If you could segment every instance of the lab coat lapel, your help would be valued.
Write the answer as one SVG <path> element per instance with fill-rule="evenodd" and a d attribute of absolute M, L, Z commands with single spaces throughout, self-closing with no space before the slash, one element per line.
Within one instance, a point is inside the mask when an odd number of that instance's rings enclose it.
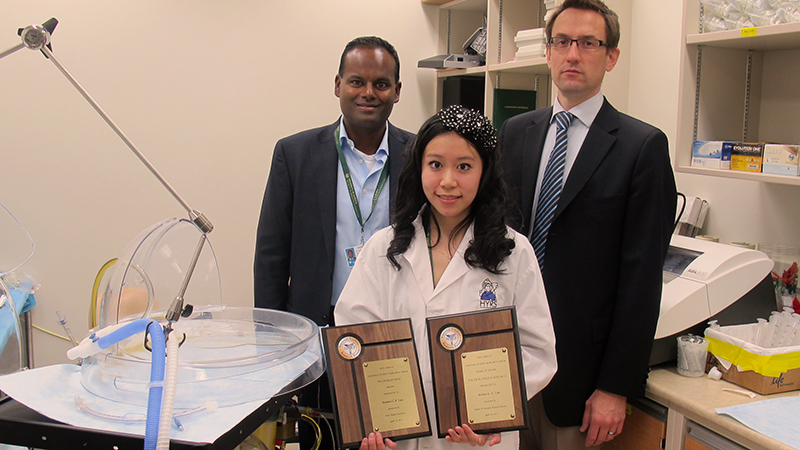
<path fill-rule="evenodd" d="M 474 236 L 473 223 L 468 228 L 456 252 L 441 277 L 433 292 L 434 297 L 445 290 L 449 286 L 457 281 L 468 273 L 470 268 L 466 263 L 464 259 L 464 254 Z"/>
<path fill-rule="evenodd" d="M 425 232 L 422 223 L 421 215 L 414 220 L 415 235 L 408 249 L 403 255 L 408 261 L 421 294 L 426 303 L 429 301 L 433 293 L 433 283 L 432 270 Z"/>

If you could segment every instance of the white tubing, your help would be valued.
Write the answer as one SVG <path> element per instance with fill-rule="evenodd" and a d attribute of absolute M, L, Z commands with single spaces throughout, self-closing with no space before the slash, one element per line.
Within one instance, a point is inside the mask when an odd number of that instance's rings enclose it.
<path fill-rule="evenodd" d="M 176 391 L 178 368 L 178 355 L 179 341 L 176 331 L 169 336 L 167 343 L 167 361 L 164 379 L 164 389 L 162 401 L 157 444 L 156 450 L 169 450 L 170 438 L 170 432 L 173 421 L 173 409 Z"/>

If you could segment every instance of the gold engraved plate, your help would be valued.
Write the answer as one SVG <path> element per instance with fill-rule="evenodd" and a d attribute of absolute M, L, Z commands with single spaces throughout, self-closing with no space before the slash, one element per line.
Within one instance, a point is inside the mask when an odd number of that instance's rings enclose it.
<path fill-rule="evenodd" d="M 385 432 L 393 430 L 420 427 L 420 420 L 412 376 L 412 371 L 408 358 L 397 358 L 392 359 L 372 361 L 364 363 L 364 371 L 373 427 L 373 431 L 380 432 Z"/>
<path fill-rule="evenodd" d="M 352 360 L 357 358 L 360 356 L 362 348 L 359 340 L 351 336 L 343 336 L 337 344 L 337 349 L 341 357 L 347 360 Z"/>
<path fill-rule="evenodd" d="M 492 349 L 463 353 L 461 358 L 465 390 L 467 415 L 469 423 L 481 423 L 505 420 L 513 420 L 515 416 L 514 400 L 508 353 L 506 348 Z"/>
<path fill-rule="evenodd" d="M 449 351 L 454 351 L 461 347 L 463 343 L 463 334 L 459 328 L 451 326 L 442 329 L 439 335 L 439 342 L 443 348 Z"/>

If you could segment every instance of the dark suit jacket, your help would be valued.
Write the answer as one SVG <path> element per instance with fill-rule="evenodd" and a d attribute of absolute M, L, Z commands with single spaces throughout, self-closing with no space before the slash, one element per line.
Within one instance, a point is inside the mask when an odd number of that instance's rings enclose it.
<path fill-rule="evenodd" d="M 306 316 L 320 325 L 326 325 L 329 319 L 334 263 L 334 245 L 336 237 L 336 195 L 338 159 L 334 138 L 338 121 L 329 126 L 305 131 L 280 140 L 276 145 L 262 205 L 257 234 L 254 267 L 254 290 L 256 307 L 284 310 Z M 389 124 L 390 209 L 393 210 L 398 177 L 405 161 L 404 150 L 412 135 Z"/>
<path fill-rule="evenodd" d="M 670 163 L 667 138 L 659 129 L 619 112 L 605 100 L 586 137 L 567 179 L 547 238 L 543 277 L 555 331 L 558 371 L 542 395 L 549 420 L 556 426 L 580 426 L 586 401 L 596 388 L 628 397 L 643 397 L 652 345 L 660 307 L 663 262 L 669 245 L 676 209 L 676 188 Z M 553 108 L 547 108 L 512 117 L 502 127 L 499 143 L 510 191 L 516 197 L 511 226 L 527 236 L 530 229 L 532 205 L 542 151 Z"/>

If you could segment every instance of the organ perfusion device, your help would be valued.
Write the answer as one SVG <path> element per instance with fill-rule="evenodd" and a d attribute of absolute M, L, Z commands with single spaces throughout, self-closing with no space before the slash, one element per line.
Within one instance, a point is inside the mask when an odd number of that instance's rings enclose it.
<path fill-rule="evenodd" d="M 125 404 L 148 406 L 144 448 L 168 448 L 170 428 L 179 410 L 189 411 L 216 406 L 232 405 L 257 400 L 260 392 L 274 392 L 275 379 L 290 380 L 278 393 L 292 391 L 317 379 L 325 369 L 319 330 L 316 324 L 304 317 L 286 312 L 223 306 L 217 261 L 207 236 L 213 229 L 211 222 L 200 212 L 190 207 L 72 75 L 53 53 L 50 40 L 58 21 L 52 18 L 42 24 L 28 26 L 17 30 L 22 42 L 1 53 L 2 58 L 24 48 L 41 51 L 62 73 L 188 213 L 188 219 L 168 219 L 148 228 L 133 240 L 100 282 L 99 323 L 80 344 L 69 351 L 68 356 L 83 359 L 80 382 L 86 390 L 98 396 L 121 403 L 120 414 L 124 414 Z"/>

